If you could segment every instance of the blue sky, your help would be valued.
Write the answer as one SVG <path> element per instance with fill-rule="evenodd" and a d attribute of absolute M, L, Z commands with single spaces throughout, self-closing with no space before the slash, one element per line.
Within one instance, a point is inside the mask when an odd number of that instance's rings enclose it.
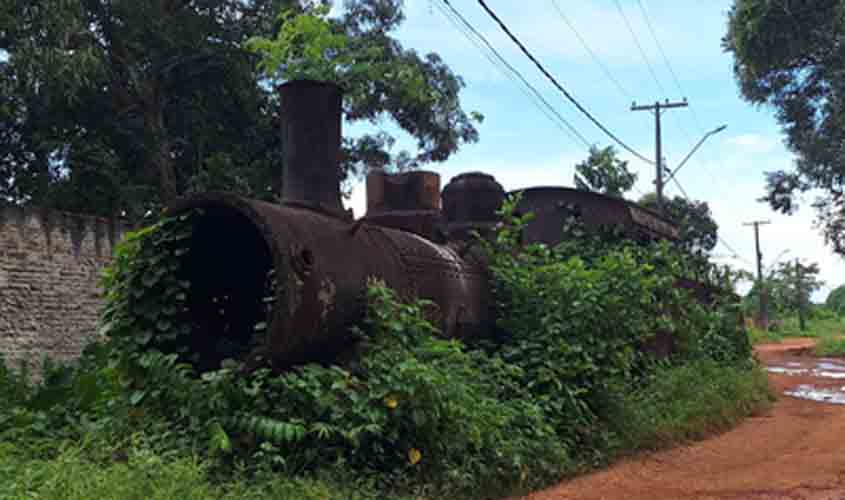
<path fill-rule="evenodd" d="M 728 129 L 710 138 L 680 171 L 678 179 L 691 197 L 709 202 L 723 238 L 737 251 L 738 259 L 721 244 L 714 250 L 717 260 L 754 271 L 754 245 L 752 229 L 741 224 L 754 219 L 770 219 L 773 224 L 761 227 L 764 262 L 768 266 L 785 250 L 784 258 L 819 262 L 828 287 L 815 295 L 816 301 L 825 298 L 829 289 L 845 282 L 845 262 L 827 249 L 818 230 L 813 227 L 812 194 L 796 216 L 778 215 L 757 200 L 764 192 L 764 171 L 790 167 L 794 157 L 783 146 L 781 133 L 770 108 L 756 108 L 741 100 L 732 72 L 732 58 L 720 48 L 731 0 L 640 0 L 679 82 L 677 85 L 649 31 L 637 0 L 620 0 L 620 4 L 653 69 L 653 76 L 613 0 L 557 0 L 565 15 L 622 88 L 610 80 L 559 15 L 552 0 L 486 0 L 489 4 L 576 99 L 624 141 L 649 158 L 654 156 L 654 118 L 649 112 L 630 112 L 631 96 L 639 103 L 687 98 L 692 109 L 667 110 L 663 120 L 664 155 L 670 168 L 677 164 L 706 132 L 726 123 Z M 507 190 L 536 185 L 572 185 L 574 165 L 588 156 L 586 146 L 561 130 L 526 97 L 520 87 L 497 70 L 442 14 L 439 0 L 406 0 L 406 21 L 397 34 L 406 47 L 439 54 L 467 83 L 461 96 L 464 109 L 478 111 L 485 115 L 478 144 L 465 146 L 447 162 L 428 167 L 440 173 L 444 186 L 453 175 L 473 169 L 492 173 Z M 604 147 L 612 142 L 550 85 L 473 0 L 450 0 L 452 4 L 505 56 L 588 141 Z M 654 168 L 623 151 L 631 169 L 640 174 L 636 188 L 641 192 L 653 191 Z M 348 203 L 359 217 L 365 209 L 364 187 L 358 182 Z M 680 194 L 674 184 L 669 184 L 666 195 Z M 354 134 L 358 126 L 345 130 Z"/>

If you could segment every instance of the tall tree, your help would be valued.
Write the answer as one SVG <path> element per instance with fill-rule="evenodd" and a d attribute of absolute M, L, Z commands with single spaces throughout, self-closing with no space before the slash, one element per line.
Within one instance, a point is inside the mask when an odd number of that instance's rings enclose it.
<path fill-rule="evenodd" d="M 588 158 L 575 166 L 574 182 L 578 189 L 596 192 L 607 195 L 621 198 L 623 194 L 631 189 L 636 181 L 637 175 L 627 169 L 628 162 L 618 159 L 616 151 L 612 145 L 601 149 L 593 145 L 590 149 Z"/>
<path fill-rule="evenodd" d="M 692 255 L 703 256 L 715 247 L 718 241 L 718 225 L 713 218 L 708 203 L 701 201 L 690 201 L 678 195 L 673 198 L 664 199 L 664 212 L 668 218 L 677 224 L 680 230 L 679 247 Z M 655 193 L 648 193 L 639 200 L 640 204 L 648 208 L 657 209 L 657 199 Z"/>
<path fill-rule="evenodd" d="M 344 115 L 349 122 L 364 121 L 377 125 L 386 116 L 416 141 L 417 151 L 391 152 L 397 138 L 383 131 L 344 138 L 342 167 L 344 176 L 363 172 L 369 165 L 404 170 L 428 163 L 446 161 L 462 144 L 478 141 L 478 133 L 474 124 L 484 118 L 478 113 L 465 113 L 460 106 L 459 93 L 465 84 L 434 52 L 422 56 L 412 49 L 406 49 L 391 35 L 403 21 L 402 0 L 347 0 L 342 16 L 330 19 L 328 4 L 311 5 L 301 10 L 288 10 L 281 13 L 282 28 L 275 37 L 255 37 L 248 45 L 263 58 L 260 66 L 268 79 L 274 83 L 298 79 L 314 79 L 337 82 L 344 90 Z"/>
<path fill-rule="evenodd" d="M 827 240 L 839 254 L 845 253 L 845 125 L 845 0 L 735 0 L 729 14 L 728 29 L 723 41 L 723 48 L 734 55 L 734 70 L 743 98 L 755 104 L 772 106 L 786 135 L 786 144 L 798 157 L 793 170 L 767 172 L 768 193 L 765 198 L 774 209 L 789 213 L 797 208 L 796 195 L 811 189 L 820 189 L 824 194 L 814 203 Z"/>
<path fill-rule="evenodd" d="M 0 49 L 9 55 L 0 65 L 0 196 L 5 201 L 108 214 L 123 211 L 137 217 L 182 193 L 213 188 L 226 189 L 271 200 L 281 187 L 281 146 L 276 128 L 278 107 L 267 73 L 256 66 L 260 58 L 245 46 L 255 36 L 274 40 L 279 33 L 296 33 L 316 2 L 301 0 L 81 0 L 6 0 L 0 4 Z M 355 57 L 347 77 L 346 118 L 376 122 L 386 113 L 419 142 L 419 153 L 390 155 L 393 137 L 379 132 L 345 142 L 345 170 L 358 171 L 362 165 L 390 162 L 411 165 L 447 159 L 463 143 L 478 139 L 470 117 L 461 110 L 458 97 L 462 83 L 434 53 L 423 57 L 403 48 L 389 34 L 403 20 L 401 0 L 348 0 L 342 16 L 327 22 Z M 316 48 L 296 41 L 293 45 L 312 54 Z M 279 11 L 291 12 L 279 19 Z"/>
<path fill-rule="evenodd" d="M 845 285 L 841 285 L 831 291 L 826 300 L 825 306 L 841 315 L 845 314 Z"/>
<path fill-rule="evenodd" d="M 782 262 L 767 272 L 764 277 L 768 294 L 769 310 L 773 315 L 782 317 L 797 314 L 801 306 L 807 307 L 810 303 L 811 295 L 825 283 L 819 279 L 820 269 L 817 263 L 803 264 L 799 263 L 797 268 L 795 262 Z M 757 310 L 759 302 L 759 289 L 756 283 L 747 295 L 745 301 L 746 310 L 753 311 Z"/>
<path fill-rule="evenodd" d="M 184 192 L 208 161 L 235 158 L 243 165 L 255 168 L 256 158 L 275 148 L 268 94 L 257 85 L 253 56 L 241 46 L 251 34 L 273 29 L 276 1 L 206 0 L 198 3 L 169 0 L 82 0 L 74 3 L 62 0 L 6 1 L 0 17 L 0 47 L 9 57 L 2 65 L 2 87 L 9 90 L 9 121 L 4 115 L 2 156 L 13 160 L 3 174 L 6 194 L 11 200 L 102 213 L 127 210 L 141 213 Z M 261 161 L 272 162 L 272 155 L 266 153 Z"/>

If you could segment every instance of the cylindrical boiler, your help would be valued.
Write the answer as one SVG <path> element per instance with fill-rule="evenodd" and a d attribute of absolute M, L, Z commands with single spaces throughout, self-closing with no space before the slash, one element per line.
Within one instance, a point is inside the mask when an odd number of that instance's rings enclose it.
<path fill-rule="evenodd" d="M 169 210 L 174 216 L 197 208 L 202 210 L 194 213 L 192 239 L 183 269 L 191 285 L 188 314 L 204 314 L 215 307 L 224 295 L 232 309 L 239 311 L 240 326 L 206 321 L 190 344 L 206 358 L 199 365 L 211 368 L 220 361 L 215 353 L 201 346 L 217 344 L 220 336 L 231 335 L 230 342 L 243 342 L 255 323 L 261 322 L 262 279 L 272 268 L 276 278 L 275 298 L 264 344 L 266 353 L 277 368 L 313 361 L 331 361 L 352 346 L 351 327 L 365 318 L 367 280 L 371 277 L 379 278 L 406 298 L 420 297 L 433 301 L 439 307 L 435 320 L 448 336 L 469 337 L 489 325 L 489 286 L 484 268 L 470 257 L 462 258 L 450 247 L 438 245 L 414 234 L 359 222 L 355 223 L 300 207 L 282 206 L 221 193 L 209 193 L 179 201 Z"/>

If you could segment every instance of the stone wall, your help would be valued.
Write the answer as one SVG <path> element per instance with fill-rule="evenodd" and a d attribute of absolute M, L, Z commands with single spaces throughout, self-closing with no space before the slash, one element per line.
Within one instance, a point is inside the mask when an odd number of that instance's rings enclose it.
<path fill-rule="evenodd" d="M 111 260 L 113 249 L 126 230 L 119 222 L 101 218 L 33 208 L 13 208 L 0 208 L 0 352 L 9 367 L 19 367 L 23 362 L 36 369 L 45 355 L 64 362 L 78 356 L 87 340 L 96 334 L 98 317 L 103 304 L 100 280 L 104 266 Z"/>

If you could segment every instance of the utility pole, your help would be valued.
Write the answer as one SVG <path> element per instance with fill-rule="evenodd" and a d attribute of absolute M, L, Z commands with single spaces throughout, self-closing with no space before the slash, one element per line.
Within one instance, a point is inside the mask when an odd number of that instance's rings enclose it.
<path fill-rule="evenodd" d="M 800 331 L 806 331 L 806 323 L 804 299 L 802 285 L 801 266 L 798 258 L 795 259 L 796 283 L 797 302 L 798 308 Z"/>
<path fill-rule="evenodd" d="M 663 179 L 664 169 L 662 159 L 661 110 L 674 108 L 687 107 L 688 103 L 684 97 L 684 100 L 679 102 L 670 102 L 666 100 L 662 103 L 657 101 L 652 105 L 643 105 L 639 106 L 633 103 L 630 111 L 653 111 L 655 118 L 655 126 L 656 148 L 655 156 L 656 168 L 656 190 L 658 211 L 662 214 L 664 213 L 663 204 L 663 191 L 664 183 Z"/>
<path fill-rule="evenodd" d="M 768 295 L 763 277 L 762 266 L 762 254 L 760 249 L 759 230 L 760 225 L 770 224 L 771 222 L 767 220 L 765 221 L 753 221 L 742 225 L 754 227 L 757 262 L 758 288 L 759 298 L 759 311 L 758 326 L 764 330 L 768 330 Z"/>

